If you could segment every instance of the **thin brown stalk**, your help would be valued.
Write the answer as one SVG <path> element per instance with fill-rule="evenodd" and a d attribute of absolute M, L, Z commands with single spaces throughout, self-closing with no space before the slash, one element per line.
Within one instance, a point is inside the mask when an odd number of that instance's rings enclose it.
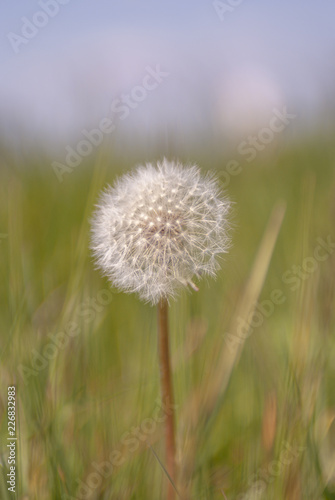
<path fill-rule="evenodd" d="M 169 348 L 168 306 L 167 300 L 163 299 L 158 303 L 158 343 L 160 370 L 161 388 L 162 404 L 168 409 L 166 413 L 165 428 L 166 466 L 169 477 L 167 493 L 167 500 L 175 500 L 176 467 L 175 462 L 175 441 L 174 414 L 173 410 L 174 406 L 173 390 L 171 372 L 171 368 Z"/>

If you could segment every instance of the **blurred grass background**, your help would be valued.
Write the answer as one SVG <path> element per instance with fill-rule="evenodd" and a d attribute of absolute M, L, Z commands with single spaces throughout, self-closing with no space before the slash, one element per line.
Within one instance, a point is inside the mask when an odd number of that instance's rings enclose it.
<path fill-rule="evenodd" d="M 235 203 L 231 253 L 226 258 L 216 281 L 201 282 L 200 291 L 182 294 L 171 306 L 170 322 L 177 425 L 178 463 L 181 477 L 178 487 L 182 499 L 335 499 L 335 347 L 334 336 L 335 252 L 317 266 L 294 292 L 282 281 L 283 274 L 313 255 L 317 238 L 335 237 L 334 225 L 335 205 L 334 145 L 312 141 L 282 148 L 276 155 L 260 156 L 252 163 L 243 165 L 243 172 L 232 178 L 226 191 Z M 34 500 L 70 498 L 111 499 L 163 499 L 165 488 L 163 421 L 152 424 L 159 395 L 155 308 L 141 303 L 136 297 L 111 290 L 109 304 L 94 302 L 109 285 L 94 268 L 89 250 L 89 220 L 100 189 L 139 161 L 129 154 L 123 160 L 103 152 L 94 160 L 87 160 L 59 183 L 50 166 L 51 162 L 40 155 L 16 161 L 7 158 L 0 170 L 1 363 L 0 368 L 1 461 L 0 498 L 13 498 L 6 485 L 7 386 L 17 384 L 18 485 L 16 498 Z M 236 356 L 229 347 L 226 334 L 234 334 L 232 328 L 245 305 L 245 292 L 248 288 L 251 301 L 258 298 L 250 275 L 259 276 L 262 271 L 265 277 L 259 300 L 267 300 L 273 289 L 281 289 L 286 298 L 239 347 Z M 266 239 L 272 229 L 271 214 L 280 200 L 287 208 L 272 251 Z M 220 177 L 227 159 L 205 151 L 195 159 L 204 171 L 214 168 Z M 71 321 L 80 332 L 63 347 L 48 351 L 52 335 L 65 331 Z M 113 450 L 122 461 L 108 477 L 94 475 L 96 465 L 108 460 Z M 47 352 L 53 357 L 34 372 L 34 358 Z M 291 449 L 285 464 L 280 462 L 283 450 Z M 133 434 L 131 445 L 124 440 L 125 433 Z M 260 260 L 255 259 L 263 243 L 265 249 Z M 145 426 L 151 422 L 151 432 L 144 432 Z M 261 269 L 266 258 L 270 266 Z M 136 438 L 136 427 L 142 427 Z"/>

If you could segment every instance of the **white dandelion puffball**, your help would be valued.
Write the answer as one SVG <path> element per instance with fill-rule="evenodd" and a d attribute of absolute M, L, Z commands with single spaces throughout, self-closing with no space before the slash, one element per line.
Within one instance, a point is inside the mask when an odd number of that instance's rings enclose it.
<path fill-rule="evenodd" d="M 108 186 L 101 196 L 92 220 L 92 248 L 98 266 L 114 285 L 126 292 L 137 292 L 142 300 L 156 304 L 161 299 L 167 299 L 174 296 L 181 287 L 189 285 L 196 289 L 192 281 L 193 277 L 199 278 L 203 275 L 214 275 L 219 268 L 218 256 L 228 250 L 229 244 L 228 230 L 229 225 L 227 216 L 230 210 L 230 202 L 222 196 L 216 181 L 212 174 L 202 177 L 197 166 L 185 167 L 177 162 L 170 162 L 164 159 L 155 166 L 149 163 L 120 178 L 114 187 Z"/>

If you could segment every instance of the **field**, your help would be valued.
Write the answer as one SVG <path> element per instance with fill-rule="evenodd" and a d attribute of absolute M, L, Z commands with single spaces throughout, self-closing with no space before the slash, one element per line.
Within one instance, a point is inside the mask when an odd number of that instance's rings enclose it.
<path fill-rule="evenodd" d="M 171 344 L 175 395 L 180 499 L 227 499 L 306 500 L 335 499 L 335 202 L 334 145 L 312 141 L 284 147 L 272 154 L 260 155 L 226 183 L 226 191 L 234 203 L 231 251 L 225 256 L 217 279 L 199 282 L 200 292 L 184 292 L 170 307 Z M 43 500 L 53 499 L 146 500 L 164 499 L 167 480 L 164 468 L 164 408 L 160 408 L 156 309 L 132 296 L 116 291 L 95 269 L 89 249 L 90 219 L 100 189 L 139 160 L 123 159 L 103 152 L 68 174 L 60 184 L 43 154 L 15 161 L 3 154 L 0 169 L 1 334 L 0 397 L 1 460 L 0 499 Z M 7 490 L 7 387 L 16 385 L 16 496 Z M 204 171 L 212 169 L 224 180 L 226 158 L 204 152 L 195 159 Z"/>

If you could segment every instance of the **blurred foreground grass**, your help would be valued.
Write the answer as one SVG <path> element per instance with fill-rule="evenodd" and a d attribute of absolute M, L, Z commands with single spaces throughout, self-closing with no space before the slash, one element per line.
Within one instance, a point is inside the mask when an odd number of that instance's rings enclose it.
<path fill-rule="evenodd" d="M 320 240 L 335 242 L 335 159 L 333 147 L 310 144 L 284 150 L 275 160 L 269 157 L 243 166 L 243 171 L 229 182 L 228 193 L 235 203 L 233 246 L 216 281 L 202 282 L 199 292 L 186 293 L 171 305 L 171 337 L 178 434 L 178 456 L 181 499 L 246 499 L 287 500 L 335 498 L 335 278 L 335 252 L 331 244 L 314 254 Z M 7 386 L 17 385 L 17 498 L 35 500 L 71 498 L 110 499 L 163 499 L 165 487 L 163 426 L 164 412 L 159 406 L 159 395 L 155 309 L 138 301 L 136 297 L 113 291 L 94 269 L 89 251 L 89 218 L 100 189 L 134 164 L 100 157 L 93 165 L 80 167 L 59 183 L 48 163 L 31 159 L 28 165 L 1 166 L 0 232 L 1 302 L 0 422 L 1 426 L 0 499 L 13 498 L 6 485 L 7 435 Z M 203 155 L 199 162 L 204 170 L 214 168 L 221 176 L 226 162 Z M 248 331 L 245 325 L 257 299 L 259 306 Z"/>

